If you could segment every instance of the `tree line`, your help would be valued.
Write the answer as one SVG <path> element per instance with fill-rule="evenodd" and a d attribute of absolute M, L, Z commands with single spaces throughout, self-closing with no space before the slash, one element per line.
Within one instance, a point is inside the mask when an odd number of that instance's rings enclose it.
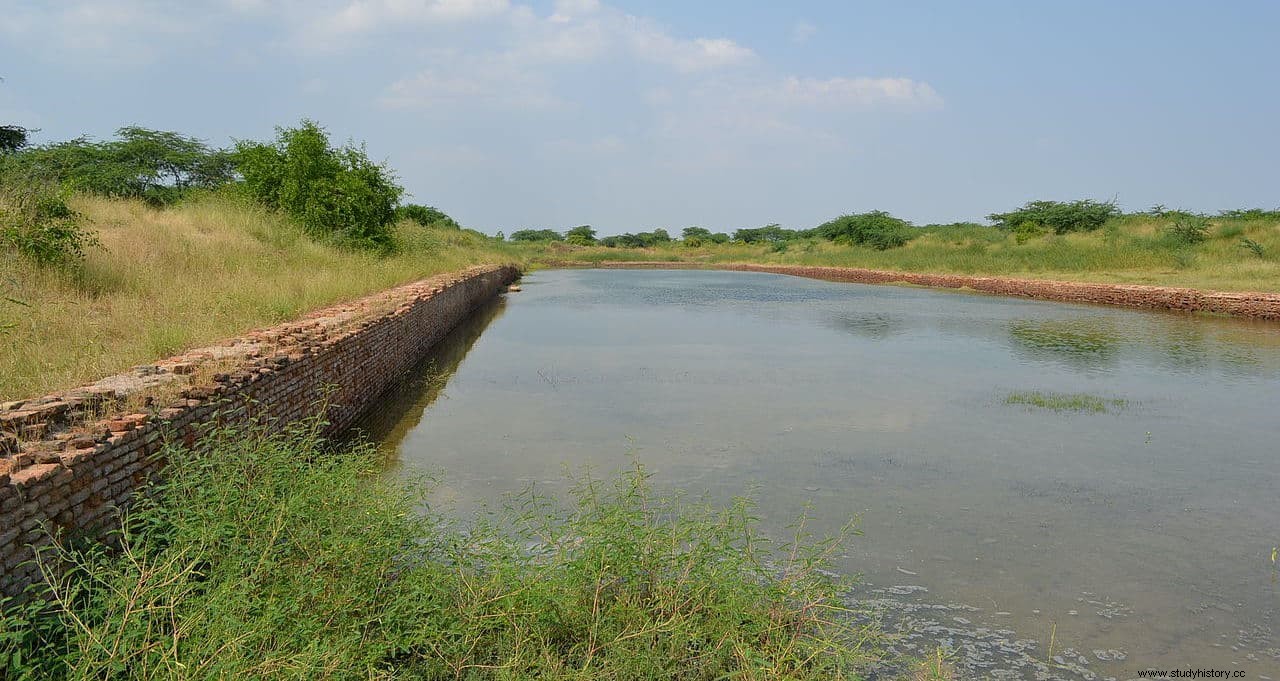
<path fill-rule="evenodd" d="M 786 229 L 775 223 L 759 227 L 737 229 L 732 232 L 715 232 L 699 226 L 685 227 L 677 240 L 663 227 L 644 232 L 598 237 L 595 229 L 588 225 L 578 226 L 562 234 L 552 229 L 524 229 L 513 232 L 508 239 L 522 243 L 555 242 L 625 248 L 648 248 L 677 241 L 691 247 L 733 243 L 782 247 L 791 242 L 820 239 L 838 244 L 886 250 L 903 246 L 916 237 L 927 232 L 961 228 L 997 229 L 1014 234 L 1019 243 L 1039 235 L 1096 231 L 1114 218 L 1129 216 L 1172 220 L 1166 231 L 1175 239 L 1194 243 L 1204 233 L 1209 215 L 1157 206 L 1143 211 L 1124 214 L 1115 203 L 1086 199 L 1073 201 L 1035 200 L 1009 211 L 987 215 L 988 224 L 969 222 L 917 225 L 880 210 L 842 215 L 809 229 Z M 1227 219 L 1280 221 L 1280 210 L 1254 209 L 1220 211 L 1216 217 Z"/>

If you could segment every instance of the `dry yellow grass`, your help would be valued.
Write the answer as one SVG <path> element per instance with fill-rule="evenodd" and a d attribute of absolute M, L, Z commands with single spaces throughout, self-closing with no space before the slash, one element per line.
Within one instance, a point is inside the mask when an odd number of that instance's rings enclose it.
<path fill-rule="evenodd" d="M 402 247 L 396 255 L 383 257 L 340 249 L 308 239 L 297 227 L 278 215 L 230 200 L 213 198 L 159 211 L 133 201 L 78 197 L 72 206 L 87 217 L 103 246 L 90 252 L 79 269 L 39 268 L 10 256 L 0 255 L 0 294 L 11 300 L 0 300 L 0 401 L 35 396 L 89 382 L 130 367 L 295 317 L 306 311 L 472 264 L 517 261 L 515 252 L 469 232 L 398 226 Z"/>

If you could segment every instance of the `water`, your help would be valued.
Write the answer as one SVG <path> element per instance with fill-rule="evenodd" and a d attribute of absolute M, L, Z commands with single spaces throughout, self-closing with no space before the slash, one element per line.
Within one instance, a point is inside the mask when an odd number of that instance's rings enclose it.
<path fill-rule="evenodd" d="M 855 515 L 865 536 L 853 538 L 838 567 L 865 577 L 855 597 L 877 604 L 889 626 L 915 630 L 898 648 L 951 646 L 966 675 L 986 677 L 1002 667 L 1014 678 L 1047 676 L 1134 678 L 1142 668 L 1244 669 L 1250 678 L 1280 677 L 1279 589 L 1271 552 L 1280 541 L 1280 421 L 1280 325 L 899 287 L 839 284 L 753 272 L 552 270 L 526 276 L 522 292 L 493 303 L 458 330 L 421 374 L 384 402 L 365 425 L 405 469 L 444 473 L 434 502 L 455 505 L 464 515 L 530 484 L 561 491 L 565 469 L 606 474 L 639 459 L 655 473 L 656 484 L 724 498 L 753 488 L 767 527 L 778 533 L 808 505 L 819 530 L 833 530 Z M 1107 413 L 1057 412 L 1004 403 L 1013 391 L 1084 393 L 1126 401 Z M 1051 633 L 1059 662 L 1046 664 Z"/>

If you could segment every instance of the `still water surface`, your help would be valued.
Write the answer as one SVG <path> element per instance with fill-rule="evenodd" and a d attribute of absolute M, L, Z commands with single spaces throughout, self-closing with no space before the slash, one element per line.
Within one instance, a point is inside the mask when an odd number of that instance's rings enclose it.
<path fill-rule="evenodd" d="M 909 288 L 832 283 L 755 272 L 552 270 L 526 276 L 522 292 L 491 304 L 457 330 L 427 366 L 373 412 L 364 427 L 392 451 L 398 468 L 444 474 L 434 500 L 468 513 L 532 484 L 563 491 L 565 468 L 604 475 L 640 459 L 655 475 L 655 484 L 726 499 L 753 487 L 767 528 L 778 532 L 806 508 L 827 531 L 857 515 L 864 536 L 853 538 L 839 568 L 865 576 L 857 596 L 881 602 L 890 627 L 912 625 L 929 635 L 913 644 L 952 646 L 967 675 L 1035 678 L 1027 660 L 1046 661 L 1052 631 L 1058 660 L 1048 670 L 1065 678 L 1136 677 L 1139 669 L 1177 666 L 1245 670 L 1249 678 L 1280 677 L 1280 589 L 1270 553 L 1280 540 L 1280 325 Z M 1014 391 L 1084 393 L 1126 401 L 1107 413 L 1057 412 L 1004 403 Z M 1001 648 L 1023 662 L 982 657 Z"/>

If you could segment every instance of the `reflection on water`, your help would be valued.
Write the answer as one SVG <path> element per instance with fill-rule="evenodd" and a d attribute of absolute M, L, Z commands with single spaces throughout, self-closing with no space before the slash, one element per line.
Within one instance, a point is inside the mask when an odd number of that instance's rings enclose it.
<path fill-rule="evenodd" d="M 480 306 L 431 349 L 428 355 L 406 376 L 382 395 L 375 406 L 364 413 L 351 429 L 351 438 L 376 443 L 398 443 L 417 426 L 428 408 L 440 397 L 445 385 L 485 329 L 503 313 L 507 299 L 497 297 Z"/>
<path fill-rule="evenodd" d="M 365 425 L 410 468 L 444 471 L 444 483 L 433 498 L 467 513 L 531 484 L 562 491 L 564 466 L 609 474 L 636 457 L 655 473 L 655 484 L 726 499 L 755 485 L 763 522 L 777 532 L 808 506 L 821 531 L 858 515 L 865 535 L 853 541 L 840 567 L 866 576 L 864 591 L 892 627 L 916 625 L 924 639 L 905 639 L 903 645 L 952 645 L 971 676 L 986 678 L 1003 666 L 1013 678 L 1136 677 L 1138 669 L 1176 665 L 1246 670 L 1251 678 L 1280 677 L 1277 573 L 1269 554 L 1280 538 L 1275 501 L 1280 479 L 1275 408 L 1280 402 L 1280 327 L 1269 324 L 907 288 L 851 285 L 741 272 L 565 270 L 530 274 L 521 292 L 458 331 L 448 351 Z M 1109 415 L 1031 410 L 1003 404 L 1012 391 L 1083 393 L 1125 399 L 1128 407 Z M 1061 663 L 1046 660 L 1051 632 Z"/>
<path fill-rule="evenodd" d="M 1098 368 L 1106 366 L 1114 360 L 1120 340 L 1107 319 L 1084 318 L 1065 320 L 1018 320 L 1009 324 L 1009 333 L 1015 348 L 1034 356 L 1060 360 L 1072 365 L 1084 368 Z"/>

